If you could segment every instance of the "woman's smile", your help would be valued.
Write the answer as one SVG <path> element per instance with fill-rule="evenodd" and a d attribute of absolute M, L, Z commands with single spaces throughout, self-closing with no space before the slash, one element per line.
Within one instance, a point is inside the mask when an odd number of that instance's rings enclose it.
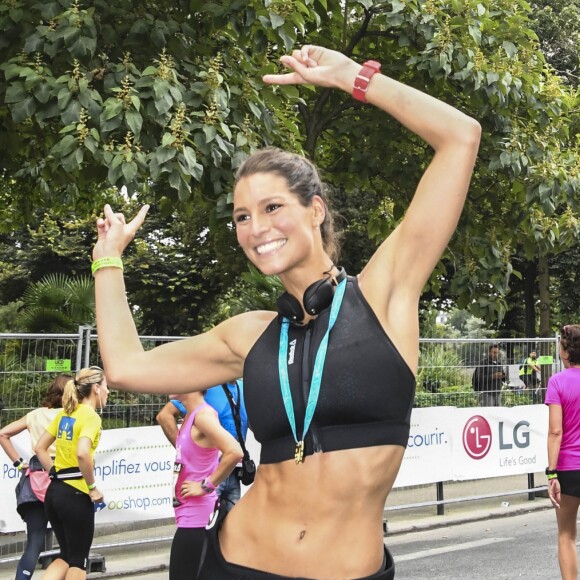
<path fill-rule="evenodd" d="M 260 255 L 270 254 L 275 252 L 286 244 L 286 239 L 278 240 L 267 242 L 256 247 L 256 252 Z"/>

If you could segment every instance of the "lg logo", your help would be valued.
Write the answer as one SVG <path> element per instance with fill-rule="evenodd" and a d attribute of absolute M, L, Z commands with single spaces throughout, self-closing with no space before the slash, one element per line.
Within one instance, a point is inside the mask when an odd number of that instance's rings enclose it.
<path fill-rule="evenodd" d="M 478 460 L 484 458 L 488 453 L 492 444 L 492 430 L 488 421 L 479 414 L 470 418 L 465 425 L 462 438 L 465 451 L 472 459 Z M 530 424 L 527 420 L 522 420 L 515 424 L 512 430 L 510 442 L 509 426 L 506 435 L 503 421 L 498 421 L 498 447 L 500 451 L 509 450 L 515 447 L 519 449 L 527 449 L 530 445 L 530 434 L 529 430 Z"/>
<path fill-rule="evenodd" d="M 480 415 L 476 415 L 468 420 L 464 428 L 462 438 L 465 451 L 472 459 L 481 459 L 487 455 L 491 447 L 492 439 L 492 433 L 491 428 L 487 420 Z"/>

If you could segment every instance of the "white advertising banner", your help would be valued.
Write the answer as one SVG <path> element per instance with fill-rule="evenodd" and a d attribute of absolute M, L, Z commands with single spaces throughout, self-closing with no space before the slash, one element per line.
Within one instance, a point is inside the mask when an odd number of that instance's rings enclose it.
<path fill-rule="evenodd" d="M 105 507 L 96 514 L 96 523 L 132 521 L 173 517 L 172 496 L 172 473 L 175 450 L 169 443 L 158 426 L 103 430 L 95 456 L 95 475 L 99 488 L 103 492 Z M 0 511 L 0 532 L 25 530 L 24 525 L 16 510 L 16 503 L 14 489 L 20 476 L 18 470 L 14 468 L 6 455 L 2 452 L 2 478 L 0 482 L 0 492 L 2 499 Z M 28 433 L 24 432 L 12 439 L 23 458 L 29 458 L 31 454 Z"/>
<path fill-rule="evenodd" d="M 436 408 L 422 408 L 412 409 L 410 433 L 403 461 L 395 482 L 394 487 L 399 487 L 426 484 L 452 479 L 451 429 L 455 407 L 438 407 Z"/>
<path fill-rule="evenodd" d="M 173 464 L 176 451 L 168 442 L 159 426 L 150 426 L 107 430 L 103 431 L 95 456 L 95 475 L 99 488 L 103 492 L 105 507 L 96 513 L 96 523 L 103 523 L 168 518 L 174 517 L 172 502 Z M 20 475 L 4 453 L 0 452 L 2 475 L 0 482 L 0 532 L 20 531 L 26 528 L 16 510 L 16 502 L 14 490 Z M 28 433 L 24 432 L 11 439 L 17 450 L 25 459 L 32 455 Z M 260 447 L 249 430 L 247 448 L 258 465 Z M 242 485 L 242 494 L 248 489 Z"/>
<path fill-rule="evenodd" d="M 96 523 L 157 519 L 173 517 L 172 497 L 173 465 L 176 451 L 167 440 L 159 426 L 151 426 L 108 430 L 103 431 L 99 445 L 95 454 L 95 478 L 104 496 L 105 508 L 96 514 Z"/>
<path fill-rule="evenodd" d="M 544 405 L 531 405 L 508 408 L 458 408 L 454 410 L 454 419 L 451 426 L 452 430 L 453 479 L 457 480 L 476 479 L 537 472 L 545 469 L 547 460 L 548 407 Z"/>
<path fill-rule="evenodd" d="M 413 410 L 409 440 L 400 471 L 393 487 L 417 485 L 454 480 L 478 479 L 529 473 L 542 471 L 547 464 L 548 409 L 544 404 L 506 408 L 501 407 L 471 408 L 437 407 Z"/>
<path fill-rule="evenodd" d="M 2 474 L 0 481 L 0 533 L 12 531 L 18 531 L 26 529 L 24 524 L 16 510 L 16 503 L 15 488 L 20 478 L 20 473 L 17 468 L 13 467 L 12 463 L 6 454 L 0 448 L 0 463 Z M 30 438 L 27 432 L 23 432 L 11 438 L 12 443 L 20 456 L 27 459 L 32 455 L 30 447 Z"/>

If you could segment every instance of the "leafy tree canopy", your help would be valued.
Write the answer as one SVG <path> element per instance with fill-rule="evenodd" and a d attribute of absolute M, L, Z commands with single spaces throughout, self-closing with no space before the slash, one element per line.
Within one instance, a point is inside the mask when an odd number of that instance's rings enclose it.
<path fill-rule="evenodd" d="M 532 3 L 533 13 L 533 19 L 532 26 L 539 36 L 541 46 L 546 58 L 567 83 L 578 87 L 580 76 L 580 0 L 537 0 Z"/>
<path fill-rule="evenodd" d="M 4 77 L 0 85 L 0 125 L 5 138 L 0 145 L 1 197 L 8 209 L 8 219 L 16 223 L 38 206 L 50 206 L 63 215 L 72 206 L 79 214 L 94 212 L 99 193 L 111 185 L 138 194 L 140 201 L 155 199 L 165 217 L 186 200 L 189 216 L 210 209 L 206 225 L 215 231 L 215 216 L 227 215 L 232 171 L 253 148 L 271 143 L 306 152 L 316 160 L 336 194 L 337 208 L 345 217 L 356 250 L 344 258 L 356 267 L 364 227 L 376 243 L 391 231 L 402 216 L 431 153 L 425 144 L 381 112 L 354 102 L 347 94 L 304 87 L 263 87 L 261 74 L 278 70 L 278 57 L 297 45 L 308 42 L 336 48 L 361 60 L 377 57 L 388 75 L 444 99 L 477 118 L 485 130 L 469 199 L 456 236 L 427 288 L 433 296 L 448 290 L 461 308 L 468 307 L 478 316 L 490 320 L 504 315 L 511 277 L 518 274 L 513 258 L 554 254 L 576 244 L 580 236 L 578 181 L 579 177 L 578 94 L 563 82 L 547 63 L 530 20 L 530 6 L 523 0 L 390 0 L 386 1 L 282 0 L 165 2 L 53 0 L 34 4 L 13 0 L 0 6 L 0 60 Z M 230 258 L 230 234 L 226 231 L 219 244 Z M 359 255 L 373 251 L 369 244 Z"/>
<path fill-rule="evenodd" d="M 164 215 L 154 208 L 150 213 L 140 235 L 128 249 L 124 258 L 128 299 L 134 310 L 138 328 L 142 334 L 165 335 L 194 334 L 201 329 L 214 304 L 236 281 L 238 273 L 246 268 L 244 259 L 234 261 L 227 251 L 234 253 L 234 234 L 230 231 L 222 232 L 219 239 L 207 228 L 208 218 L 207 212 L 199 211 L 192 215 Z M 70 285 L 90 272 L 90 255 L 95 239 L 95 215 L 81 219 L 71 213 L 65 218 L 37 211 L 27 228 L 0 235 L 0 304 L 10 305 L 0 315 L 0 326 L 3 331 L 40 330 L 42 320 L 49 320 L 49 316 L 14 317 L 15 307 L 21 311 L 37 305 L 36 295 L 61 298 Z M 129 215 L 135 214 L 137 203 L 126 201 L 117 208 Z M 45 278 L 56 275 L 62 277 L 66 283 L 60 284 L 44 284 Z M 42 301 L 40 306 L 52 311 L 60 309 L 52 300 Z M 27 292 L 36 287 L 41 291 L 27 299 Z M 223 266 L 226 260 L 235 264 L 230 267 Z M 80 319 L 72 317 L 74 329 Z M 45 332 L 56 326 L 46 325 Z M 25 304 L 14 302 L 23 299 Z"/>
<path fill-rule="evenodd" d="M 292 144 L 296 139 L 298 126 L 283 101 L 271 91 L 263 91 L 262 73 L 276 71 L 274 44 L 280 53 L 292 47 L 305 18 L 315 18 L 310 2 L 273 5 L 267 9 L 259 2 L 203 3 L 180 0 L 169 2 L 52 0 L 34 3 L 15 0 L 0 5 L 0 57 L 4 79 L 0 87 L 0 125 L 5 137 L 0 145 L 0 170 L 14 192 L 12 200 L 19 211 L 49 199 L 54 208 L 91 206 L 93 192 L 106 186 L 126 187 L 130 193 L 152 191 L 157 199 L 211 201 L 224 208 L 231 172 L 252 148 L 277 139 Z M 274 116 L 281 116 L 282 123 L 275 123 Z"/>

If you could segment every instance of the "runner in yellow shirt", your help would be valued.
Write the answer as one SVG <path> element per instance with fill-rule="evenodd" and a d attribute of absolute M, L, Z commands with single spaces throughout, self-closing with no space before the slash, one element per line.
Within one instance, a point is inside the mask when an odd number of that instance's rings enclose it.
<path fill-rule="evenodd" d="M 75 379 L 68 382 L 63 393 L 63 409 L 49 425 L 36 446 L 36 453 L 44 468 L 51 473 L 52 481 L 47 491 L 45 502 L 46 513 L 59 543 L 60 553 L 45 572 L 43 580 L 81 580 L 85 578 L 88 557 L 94 534 L 94 503 L 102 502 L 103 496 L 96 486 L 94 474 L 93 455 L 99 441 L 101 429 L 101 419 L 96 410 L 105 407 L 109 391 L 103 369 L 94 366 L 80 370 Z M 53 464 L 48 448 L 56 440 L 56 456 Z"/>

